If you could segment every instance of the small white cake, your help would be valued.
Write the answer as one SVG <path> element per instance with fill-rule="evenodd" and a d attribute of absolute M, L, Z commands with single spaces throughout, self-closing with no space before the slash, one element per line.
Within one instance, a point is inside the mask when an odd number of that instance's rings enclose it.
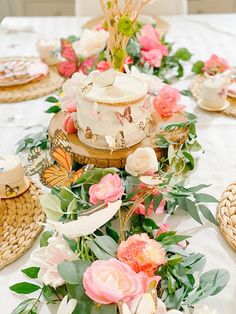
<path fill-rule="evenodd" d="M 214 76 L 216 77 L 211 77 L 204 80 L 202 85 L 201 87 L 199 101 L 198 103 L 201 108 L 211 111 L 219 111 L 223 110 L 228 107 L 229 104 L 228 104 L 226 100 L 227 98 L 227 88 L 228 84 L 226 78 L 219 76 Z"/>
<path fill-rule="evenodd" d="M 78 103 L 77 113 L 78 131 L 79 139 L 84 143 L 95 148 L 102 149 L 123 149 L 135 145 L 144 139 L 146 135 L 150 113 L 147 107 L 149 105 L 145 101 L 147 93 L 147 84 L 140 79 L 127 74 L 117 73 L 113 85 L 106 87 L 100 87 L 95 84 L 86 95 L 78 95 L 77 103 Z"/>
<path fill-rule="evenodd" d="M 24 170 L 22 166 L 20 158 L 14 155 L 10 154 L 8 155 L 0 156 L 0 198 L 9 198 L 14 197 L 26 191 L 29 186 L 29 180 L 25 177 L 24 172 Z"/>

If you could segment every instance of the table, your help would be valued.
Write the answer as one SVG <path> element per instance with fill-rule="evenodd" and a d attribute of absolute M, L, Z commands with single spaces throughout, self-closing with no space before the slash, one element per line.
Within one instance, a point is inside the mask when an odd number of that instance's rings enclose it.
<path fill-rule="evenodd" d="M 202 183 L 213 185 L 207 191 L 218 198 L 226 187 L 236 179 L 236 119 L 217 114 L 208 113 L 198 108 L 193 100 L 187 97 L 183 97 L 183 101 L 186 105 L 187 111 L 194 112 L 198 117 L 198 129 L 199 139 L 205 152 L 198 161 L 197 169 L 190 175 L 187 184 L 192 185 Z M 185 17 L 174 16 L 164 17 L 171 25 L 171 29 L 166 39 L 176 42 L 175 47 L 186 47 L 194 54 L 193 60 L 206 59 L 213 53 L 217 54 L 228 59 L 232 65 L 236 66 L 236 14 L 222 15 L 189 15 Z M 183 212 L 179 211 L 172 217 L 163 216 L 158 219 L 170 223 L 172 229 L 176 229 L 183 234 L 194 235 L 190 242 L 190 249 L 206 254 L 207 260 L 205 271 L 214 268 L 225 268 L 230 271 L 231 277 L 229 284 L 218 296 L 209 298 L 203 302 L 225 314 L 235 314 L 236 276 L 236 255 L 223 239 L 218 229 L 207 222 L 202 228 Z M 81 33 L 81 26 L 87 19 L 81 19 L 72 17 L 18 18 L 4 18 L 0 30 L 0 37 L 1 43 L 0 56 L 27 55 L 37 55 L 36 44 L 39 38 L 43 35 L 58 37 Z M 51 117 L 43 111 L 49 106 L 44 102 L 45 96 L 35 100 L 12 104 L 0 104 L 0 141 L 1 153 L 14 151 L 16 142 L 30 132 L 36 130 L 39 125 L 47 126 Z M 0 313 L 9 314 L 23 297 L 17 296 L 8 291 L 8 287 L 14 283 L 25 280 L 24 276 L 20 273 L 20 269 L 31 265 L 30 260 L 30 254 L 38 245 L 38 240 L 32 249 L 17 261 L 0 271 L 0 285 L 1 289 L 0 298 L 1 309 Z M 188 88 L 190 81 L 189 71 L 192 66 L 188 65 L 186 78 L 177 83 L 179 90 Z M 44 305 L 41 310 L 42 314 L 55 313 L 55 310 Z M 215 205 L 211 210 L 215 213 Z"/>

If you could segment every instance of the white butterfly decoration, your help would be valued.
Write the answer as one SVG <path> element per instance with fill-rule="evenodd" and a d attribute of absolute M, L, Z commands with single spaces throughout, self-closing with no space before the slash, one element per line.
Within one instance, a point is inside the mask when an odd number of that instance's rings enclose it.
<path fill-rule="evenodd" d="M 127 147 L 126 144 L 124 137 L 124 133 L 123 131 L 119 131 L 115 139 L 114 137 L 107 135 L 109 136 L 105 136 L 105 139 L 111 151 L 115 151 L 113 150 L 121 148 L 125 148 Z"/>
<path fill-rule="evenodd" d="M 57 232 L 64 235 L 69 238 L 74 238 L 91 234 L 95 231 L 102 226 L 114 216 L 121 207 L 122 202 L 123 201 L 119 200 L 110 204 L 109 202 L 107 206 L 104 203 L 94 206 L 89 210 L 78 216 L 77 220 L 72 221 L 64 223 L 56 221 L 48 220 L 47 221 L 48 224 L 54 227 Z"/>
<path fill-rule="evenodd" d="M 95 71 L 91 72 L 90 75 L 85 78 L 81 83 L 79 87 L 79 93 L 80 95 L 84 95 L 88 94 L 94 85 L 96 85 L 102 88 L 104 88 L 112 86 L 114 83 L 116 75 L 116 71 L 112 68 L 108 70 L 103 72 Z"/>
<path fill-rule="evenodd" d="M 153 186 L 157 186 L 162 183 L 163 183 L 163 179 L 158 175 L 152 175 L 154 176 L 146 175 L 142 175 L 144 176 L 140 176 L 139 179 L 140 181 L 148 186 L 153 187 Z"/>
<path fill-rule="evenodd" d="M 92 80 L 94 84 L 98 86 L 103 88 L 108 87 L 113 85 L 115 80 L 116 75 L 116 71 L 112 68 L 106 71 L 102 72 L 95 71 L 91 73 Z"/>

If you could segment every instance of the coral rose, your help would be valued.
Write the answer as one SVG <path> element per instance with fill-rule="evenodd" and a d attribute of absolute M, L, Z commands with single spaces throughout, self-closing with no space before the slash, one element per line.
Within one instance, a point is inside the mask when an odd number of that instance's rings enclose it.
<path fill-rule="evenodd" d="M 99 61 L 101 62 L 97 63 L 97 67 L 96 65 L 98 71 L 102 72 L 107 70 L 111 68 L 111 66 L 110 62 L 106 61 Z"/>
<path fill-rule="evenodd" d="M 185 107 L 178 103 L 180 100 L 181 96 L 178 90 L 174 88 L 169 85 L 165 85 L 160 91 L 158 96 L 155 97 L 153 102 L 154 108 L 158 114 L 162 117 L 169 117 L 173 115 L 175 113 L 180 111 Z"/>
<path fill-rule="evenodd" d="M 57 268 L 58 264 L 62 263 L 64 261 L 71 261 L 77 259 L 76 255 L 69 247 L 67 243 L 63 238 L 54 236 L 54 237 L 49 238 L 48 242 L 48 246 L 42 247 L 34 251 L 31 255 L 31 259 L 35 264 L 37 266 L 41 268 L 39 272 L 38 277 L 45 285 L 49 285 L 55 288 L 64 284 L 64 280 L 59 274 Z"/>
<path fill-rule="evenodd" d="M 147 276 L 152 276 L 159 266 L 166 263 L 165 251 L 161 244 L 154 240 L 149 238 L 147 234 L 143 233 L 141 234 L 136 234 L 130 237 L 126 241 L 122 241 L 119 246 L 117 253 L 117 256 L 119 260 L 127 264 L 136 272 L 144 272 Z"/>
<path fill-rule="evenodd" d="M 212 75 L 216 75 L 217 73 L 221 73 L 229 69 L 230 67 L 230 66 L 227 60 L 216 55 L 212 55 L 210 59 L 209 60 L 205 62 L 204 69 L 208 74 Z"/>
<path fill-rule="evenodd" d="M 69 113 L 65 118 L 65 119 L 63 123 L 63 129 L 64 129 L 66 133 L 71 134 L 76 133 L 77 129 L 75 124 L 76 116 L 73 115 L 73 113 Z"/>
<path fill-rule="evenodd" d="M 125 169 L 130 175 L 135 176 L 141 175 L 144 174 L 153 174 L 158 171 L 159 164 L 154 149 L 149 147 L 141 147 L 136 149 L 134 153 L 130 154 L 127 158 L 126 162 Z"/>
<path fill-rule="evenodd" d="M 100 260 L 93 262 L 91 266 L 87 268 L 84 274 L 83 279 L 83 284 L 86 293 L 92 300 L 101 304 L 106 304 L 117 303 L 121 301 L 125 302 L 129 301 L 136 296 L 145 292 L 145 288 L 142 279 L 139 274 L 135 273 L 127 264 L 121 262 L 114 258 L 107 260 Z"/>
<path fill-rule="evenodd" d="M 124 190 L 123 186 L 122 185 L 122 181 L 120 177 L 116 174 L 112 175 L 113 174 L 108 174 L 102 178 L 98 184 L 95 184 L 90 187 L 89 192 L 90 197 L 90 201 L 93 205 L 100 201 L 105 201 L 105 203 L 112 202 L 114 202 L 121 198 L 123 194 Z"/>
<path fill-rule="evenodd" d="M 157 48 L 158 44 L 160 41 L 160 37 L 158 33 L 155 28 L 151 25 L 149 24 L 145 24 L 141 29 L 138 35 L 138 40 L 142 50 L 149 51 Z"/>

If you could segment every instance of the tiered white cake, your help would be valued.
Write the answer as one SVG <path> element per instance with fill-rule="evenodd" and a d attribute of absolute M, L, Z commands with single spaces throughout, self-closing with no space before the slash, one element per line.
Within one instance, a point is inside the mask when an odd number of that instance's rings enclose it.
<path fill-rule="evenodd" d="M 148 108 L 148 104 L 146 99 L 147 91 L 147 85 L 140 79 L 127 74 L 117 73 L 113 85 L 106 87 L 101 87 L 95 84 L 86 95 L 78 95 L 77 121 L 78 123 L 78 135 L 80 140 L 84 143 L 95 148 L 102 149 L 123 149 L 134 145 L 141 141 L 145 138 L 147 131 L 150 112 Z"/>

